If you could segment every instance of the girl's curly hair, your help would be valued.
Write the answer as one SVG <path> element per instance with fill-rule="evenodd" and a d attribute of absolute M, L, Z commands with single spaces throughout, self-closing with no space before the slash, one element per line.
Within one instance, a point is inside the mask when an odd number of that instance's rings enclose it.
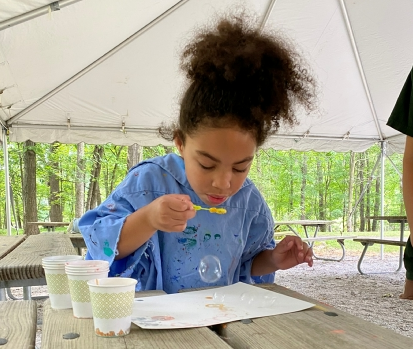
<path fill-rule="evenodd" d="M 315 97 L 315 82 L 303 65 L 301 57 L 281 35 L 263 33 L 258 27 L 252 24 L 250 18 L 244 15 L 226 16 L 220 19 L 214 29 L 201 28 L 193 40 L 184 49 L 181 59 L 181 66 L 188 80 L 188 87 L 181 100 L 179 122 L 168 126 L 162 124 L 158 131 L 165 139 L 172 140 L 178 136 L 185 142 L 185 135 L 192 135 L 202 127 L 236 127 L 252 133 L 258 146 L 262 145 L 269 136 L 277 131 L 281 122 L 291 125 L 298 123 L 295 116 L 296 103 L 302 106 L 309 112 L 313 109 Z"/>

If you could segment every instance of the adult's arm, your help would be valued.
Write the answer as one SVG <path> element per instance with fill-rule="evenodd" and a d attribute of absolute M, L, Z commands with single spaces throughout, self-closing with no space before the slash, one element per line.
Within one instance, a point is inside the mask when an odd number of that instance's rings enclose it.
<path fill-rule="evenodd" d="M 407 217 L 410 228 L 410 241 L 413 245 L 413 187 L 413 137 L 407 136 L 406 141 L 404 154 L 403 161 L 403 175 L 402 179 L 403 187 L 403 195 L 406 212 Z"/>

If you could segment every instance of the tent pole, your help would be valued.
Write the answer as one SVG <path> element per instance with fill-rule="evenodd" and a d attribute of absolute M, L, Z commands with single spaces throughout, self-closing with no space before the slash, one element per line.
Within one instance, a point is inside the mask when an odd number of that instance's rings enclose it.
<path fill-rule="evenodd" d="M 138 37 L 144 33 L 161 20 L 166 17 L 172 13 L 189 0 L 181 0 L 174 5 L 143 27 L 129 37 L 118 45 L 106 53 L 83 69 L 77 73 L 48 93 L 37 100 L 26 108 L 21 111 L 7 120 L 7 125 L 9 126 L 19 119 L 24 115 L 38 106 L 53 96 L 57 93 L 62 90 L 106 60 Z"/>
<path fill-rule="evenodd" d="M 28 12 L 22 14 L 1 22 L 0 23 L 0 31 L 18 24 L 28 21 L 32 19 L 48 13 L 50 11 L 55 11 L 67 6 L 75 3 L 82 0 L 63 0 L 59 1 L 56 1 Z"/>
<path fill-rule="evenodd" d="M 375 124 L 381 142 L 384 138 L 381 130 L 377 115 L 371 95 L 367 82 L 367 80 L 364 71 L 359 53 L 357 49 L 357 46 L 351 24 L 349 18 L 344 0 L 341 0 L 340 2 L 349 37 L 350 39 L 353 51 L 359 71 L 363 84 L 364 89 L 366 94 Z"/>
<path fill-rule="evenodd" d="M 7 135 L 7 131 L 4 129 L 2 129 L 2 135 L 3 151 L 4 161 L 5 181 L 6 203 L 6 209 L 7 231 L 7 235 L 10 236 L 11 234 L 11 212 L 10 208 L 11 198 L 10 186 L 9 169 L 8 152 Z"/>
<path fill-rule="evenodd" d="M 381 200 L 381 216 L 384 216 L 384 187 L 385 173 L 384 169 L 386 149 L 386 142 L 382 141 L 384 142 L 381 142 L 381 188 L 380 192 Z M 380 239 L 384 239 L 384 222 L 385 221 L 381 220 L 380 233 Z M 382 243 L 380 246 L 380 256 L 381 260 L 383 260 L 384 252 L 384 246 Z"/>
<path fill-rule="evenodd" d="M 272 0 L 268 7 L 267 11 L 266 12 L 263 20 L 260 26 L 260 30 L 262 31 L 267 23 L 270 16 L 272 12 L 276 2 L 278 1 L 276 0 Z"/>
<path fill-rule="evenodd" d="M 402 174 L 392 160 L 386 152 L 385 156 L 386 155 L 387 160 L 389 160 L 395 171 L 396 171 L 400 178 L 400 181 L 402 181 Z"/>

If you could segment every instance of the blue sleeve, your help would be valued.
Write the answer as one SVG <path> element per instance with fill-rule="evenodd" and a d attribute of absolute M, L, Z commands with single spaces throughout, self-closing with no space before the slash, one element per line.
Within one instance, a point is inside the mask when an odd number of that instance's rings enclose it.
<path fill-rule="evenodd" d="M 241 261 L 240 281 L 247 283 L 273 283 L 275 279 L 275 272 L 266 275 L 258 276 L 251 276 L 251 269 L 254 258 L 262 251 L 270 249 L 274 249 L 275 245 L 274 236 L 274 223 L 269 208 L 267 214 L 259 214 L 252 220 L 248 237 Z"/>
<path fill-rule="evenodd" d="M 157 270 L 160 263 L 159 253 L 156 254 L 152 251 L 159 251 L 159 247 L 157 234 L 154 234 L 151 239 L 130 255 L 120 260 L 114 260 L 117 253 L 117 246 L 123 225 L 127 217 L 132 213 L 151 202 L 156 198 L 157 194 L 153 191 L 140 188 L 150 188 L 151 178 L 151 174 L 149 170 L 145 170 L 145 165 L 130 172 L 124 180 L 101 205 L 94 209 L 87 212 L 79 221 L 79 227 L 85 241 L 88 252 L 86 258 L 91 259 L 107 260 L 110 265 L 110 269 L 109 276 L 115 276 L 134 277 L 138 279 L 137 289 L 156 289 L 158 285 L 159 277 Z M 139 232 L 139 227 L 137 227 L 137 235 Z"/>

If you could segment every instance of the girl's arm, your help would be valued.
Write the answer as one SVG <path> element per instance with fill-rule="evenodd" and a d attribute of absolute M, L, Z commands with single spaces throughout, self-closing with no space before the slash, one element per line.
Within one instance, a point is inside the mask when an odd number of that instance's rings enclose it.
<path fill-rule="evenodd" d="M 186 227 L 187 221 L 195 216 L 195 211 L 189 196 L 178 194 L 170 194 L 161 196 L 150 203 L 134 212 L 127 217 L 122 228 L 117 247 L 118 253 L 115 259 L 121 259 L 131 254 L 146 242 L 158 229 L 167 232 L 178 232 L 183 231 Z"/>
<path fill-rule="evenodd" d="M 276 246 L 273 250 L 265 250 L 261 252 L 254 258 L 251 269 L 251 275 L 256 276 L 265 275 L 281 269 L 288 269 L 302 263 L 306 263 L 311 267 L 313 263 L 312 256 L 312 251 L 310 247 L 297 236 L 287 236 L 280 242 Z"/>

